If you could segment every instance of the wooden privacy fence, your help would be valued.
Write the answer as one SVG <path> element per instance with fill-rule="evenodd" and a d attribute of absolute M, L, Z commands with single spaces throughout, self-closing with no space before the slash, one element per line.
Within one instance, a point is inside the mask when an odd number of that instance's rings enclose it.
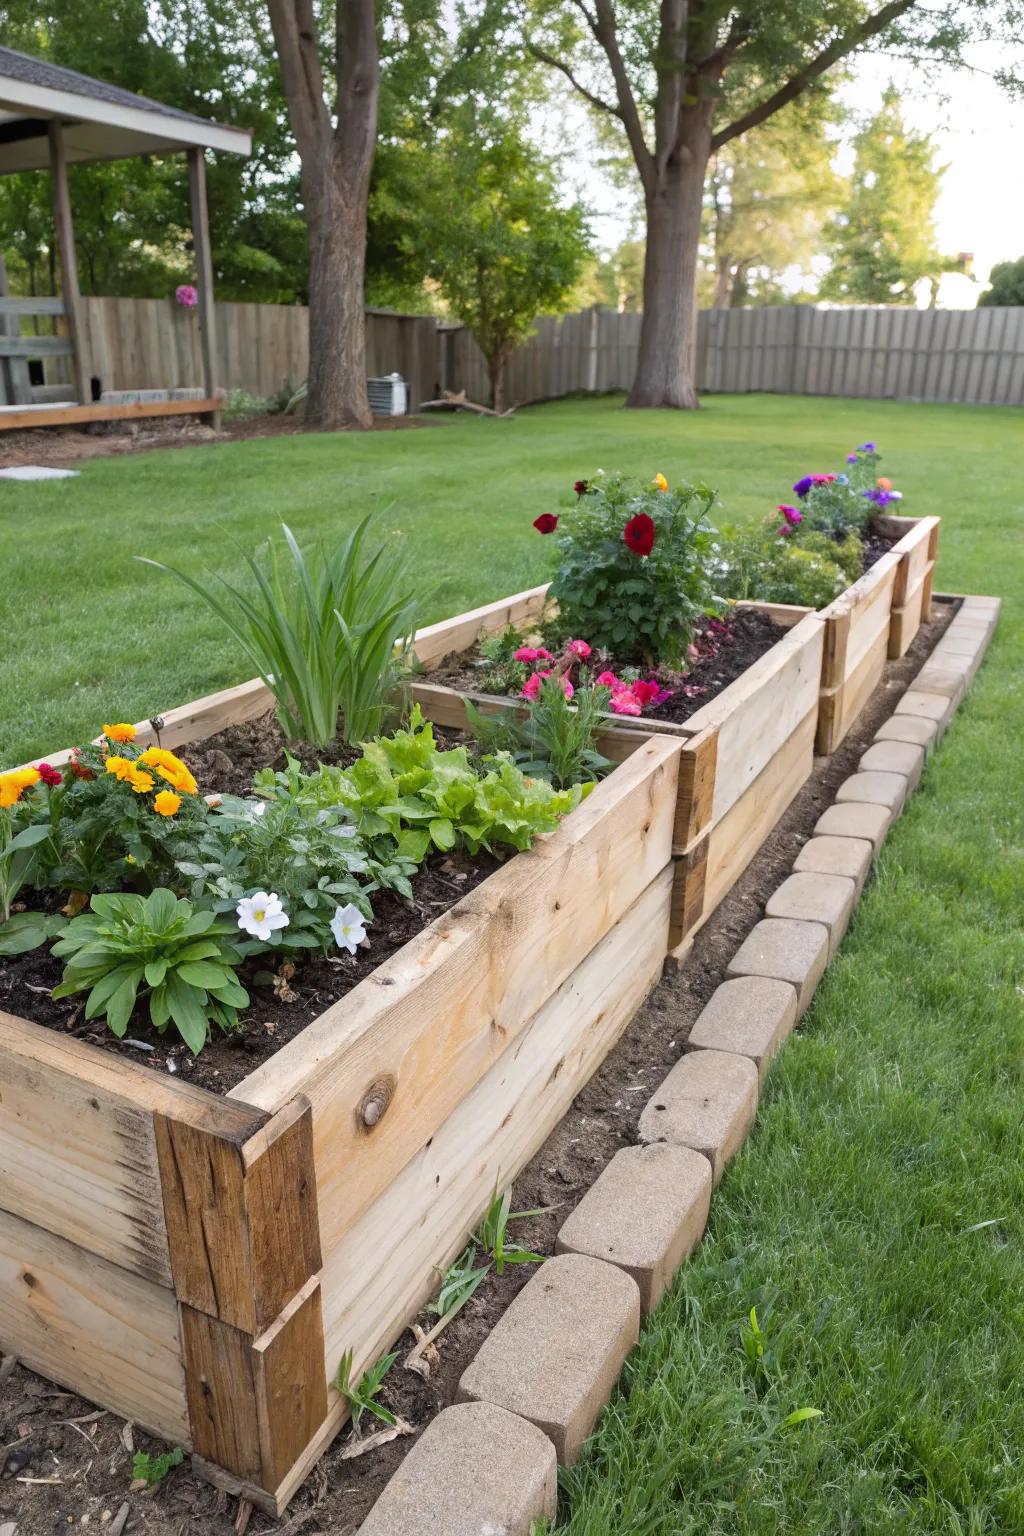
<path fill-rule="evenodd" d="M 203 379 L 198 313 L 169 299 L 88 298 L 82 301 L 87 375 L 99 379 L 101 390 L 124 391 L 202 387 Z M 275 393 L 288 383 L 297 385 L 306 379 L 308 368 L 308 308 L 301 306 L 216 302 L 216 372 L 218 385 L 229 391 L 239 389 L 264 397 Z M 413 403 L 433 397 L 439 382 L 436 321 L 431 317 L 400 315 L 377 310 L 367 311 L 367 370 L 369 377 L 399 372 L 409 383 Z"/>
<path fill-rule="evenodd" d="M 712 310 L 700 314 L 696 355 L 697 387 L 716 392 L 770 391 L 778 393 L 1024 405 L 1024 307 L 957 311 L 780 306 L 760 309 Z M 171 300 L 88 298 L 82 302 L 88 373 L 106 390 L 195 388 L 203 383 L 198 316 Z M 507 390 L 509 400 L 521 404 L 572 394 L 629 390 L 635 372 L 642 316 L 592 308 L 586 312 L 537 319 L 535 334 L 516 351 L 508 367 Z M 411 407 L 436 397 L 440 388 L 465 389 L 471 400 L 487 400 L 489 387 L 484 359 L 467 329 L 438 324 L 432 317 L 367 311 L 367 373 L 373 377 L 398 372 L 409 382 Z M 222 387 L 265 397 L 306 378 L 308 311 L 302 306 L 216 303 L 216 373 Z"/>
<path fill-rule="evenodd" d="M 861 308 L 818 309 L 812 306 L 780 306 L 769 308 L 703 311 L 699 318 L 696 363 L 698 389 L 717 392 L 767 391 L 781 393 L 1014 405 L 1024 405 L 1024 307 L 956 311 Z M 535 334 L 518 350 L 508 368 L 508 399 L 522 403 L 574 393 L 629 390 L 636 369 L 641 315 L 592 310 L 579 314 L 539 319 Z M 465 388 L 471 398 L 486 398 L 487 376 L 483 358 L 467 330 L 455 330 L 445 334 L 445 380 L 449 388 Z"/>

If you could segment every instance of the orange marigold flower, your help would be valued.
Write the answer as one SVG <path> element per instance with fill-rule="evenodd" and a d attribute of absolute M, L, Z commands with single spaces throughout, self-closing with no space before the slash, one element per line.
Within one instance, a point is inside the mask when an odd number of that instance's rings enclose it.
<path fill-rule="evenodd" d="M 106 773 L 112 774 L 120 781 L 129 781 L 137 771 L 135 763 L 131 760 L 119 755 L 113 754 L 106 759 L 105 766 Z"/>
<path fill-rule="evenodd" d="M 168 790 L 164 790 L 156 795 L 153 803 L 155 811 L 162 816 L 170 817 L 176 814 L 182 805 L 181 797 Z"/>
<path fill-rule="evenodd" d="M 885 477 L 879 477 L 876 481 L 876 486 L 885 491 L 892 491 L 892 481 Z"/>
<path fill-rule="evenodd" d="M 155 769 L 159 775 L 177 791 L 194 796 L 198 791 L 197 782 L 184 762 L 168 750 L 157 747 L 150 747 L 141 754 L 139 761 Z"/>
<path fill-rule="evenodd" d="M 136 730 L 133 724 L 122 722 L 123 723 L 104 724 L 102 729 L 105 736 L 111 740 L 120 743 L 132 743 L 136 737 Z"/>
<path fill-rule="evenodd" d="M 152 789 L 155 782 L 152 775 L 137 769 L 133 766 L 133 771 L 128 780 L 134 792 L 138 794 L 146 793 Z"/>
<path fill-rule="evenodd" d="M 40 781 L 41 775 L 35 767 L 26 767 L 14 770 L 7 775 L 20 789 L 28 788 Z"/>
<path fill-rule="evenodd" d="M 8 809 L 18 802 L 25 786 L 17 781 L 17 776 L 14 772 L 0 775 L 0 809 Z"/>
<path fill-rule="evenodd" d="M 652 486 L 662 492 L 667 492 L 668 488 L 668 482 L 664 474 L 659 472 L 652 480 Z"/>

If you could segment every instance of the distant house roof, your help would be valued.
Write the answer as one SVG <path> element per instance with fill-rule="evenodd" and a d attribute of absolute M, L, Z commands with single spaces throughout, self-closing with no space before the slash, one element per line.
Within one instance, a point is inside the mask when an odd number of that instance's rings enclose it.
<path fill-rule="evenodd" d="M 48 123 L 55 118 L 63 123 L 68 161 L 78 163 L 200 146 L 247 155 L 251 152 L 251 136 L 247 131 L 229 127 L 20 52 L 0 46 L 0 175 L 49 165 Z"/>

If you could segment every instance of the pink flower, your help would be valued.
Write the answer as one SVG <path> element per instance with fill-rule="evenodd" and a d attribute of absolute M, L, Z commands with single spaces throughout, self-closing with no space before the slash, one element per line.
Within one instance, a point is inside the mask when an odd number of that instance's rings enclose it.
<path fill-rule="evenodd" d="M 42 781 L 48 786 L 53 787 L 61 784 L 63 780 L 62 774 L 47 763 L 44 762 L 37 765 L 37 770 Z"/>
<path fill-rule="evenodd" d="M 514 654 L 514 659 L 522 663 L 531 663 L 541 660 L 552 660 L 551 652 L 543 648 L 524 647 L 517 648 Z"/>
<path fill-rule="evenodd" d="M 631 685 L 631 691 L 641 704 L 643 708 L 655 707 L 671 696 L 671 690 L 664 689 L 656 678 L 645 680 L 638 680 Z"/>
<path fill-rule="evenodd" d="M 567 676 L 563 676 L 562 679 L 563 690 L 567 699 L 571 699 L 574 695 L 574 689 L 573 685 Z"/>
<path fill-rule="evenodd" d="M 701 652 L 699 647 L 696 643 L 691 643 L 688 648 L 687 654 L 690 659 L 695 660 L 700 658 Z"/>
<path fill-rule="evenodd" d="M 615 674 L 611 671 L 605 670 L 598 675 L 596 679 L 597 685 L 608 687 L 614 690 L 623 686 Z"/>
<path fill-rule="evenodd" d="M 836 473 L 821 474 L 813 474 L 811 478 L 813 485 L 819 485 L 830 484 L 836 481 Z"/>
<path fill-rule="evenodd" d="M 792 531 L 792 527 L 788 524 L 783 524 L 777 531 L 777 535 L 781 537 L 786 537 L 790 535 Z"/>
<path fill-rule="evenodd" d="M 536 699 L 539 695 L 543 676 L 549 675 L 537 672 L 533 674 L 528 678 L 521 691 L 522 697 L 531 700 Z"/>
<path fill-rule="evenodd" d="M 570 641 L 566 647 L 566 652 L 581 661 L 586 660 L 590 657 L 592 650 L 591 646 L 583 640 L 578 639 Z"/>
<path fill-rule="evenodd" d="M 175 289 L 175 297 L 178 304 L 183 307 L 194 308 L 198 306 L 198 294 L 196 288 L 190 284 L 182 284 Z"/>
<path fill-rule="evenodd" d="M 802 513 L 796 508 L 791 505 L 785 504 L 781 504 L 777 507 L 777 511 L 782 514 L 787 523 L 792 527 L 799 525 L 803 519 Z"/>
<path fill-rule="evenodd" d="M 610 704 L 611 711 L 620 714 L 638 716 L 642 714 L 642 704 L 632 689 L 624 688 L 613 694 Z"/>

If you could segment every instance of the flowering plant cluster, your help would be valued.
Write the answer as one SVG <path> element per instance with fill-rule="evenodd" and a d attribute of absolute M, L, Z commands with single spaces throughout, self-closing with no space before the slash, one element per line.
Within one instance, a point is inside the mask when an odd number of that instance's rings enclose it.
<path fill-rule="evenodd" d="M 533 523 L 540 534 L 556 534 L 559 563 L 550 591 L 559 606 L 561 620 L 571 631 L 588 636 L 588 643 L 625 661 L 652 667 L 659 664 L 681 666 L 698 620 L 719 608 L 707 576 L 715 535 L 707 520 L 717 496 L 706 483 L 670 485 L 660 472 L 650 483 L 600 471 L 591 480 L 574 482 L 575 503 L 562 515 L 544 514 Z"/>
<path fill-rule="evenodd" d="M 179 306 L 190 309 L 198 306 L 198 294 L 196 288 L 190 284 L 180 284 L 175 291 L 175 299 Z"/>
<path fill-rule="evenodd" d="M 799 531 L 824 533 L 838 541 L 862 531 L 875 513 L 903 499 L 901 493 L 894 489 L 891 480 L 878 474 L 881 457 L 874 442 L 867 441 L 846 455 L 846 470 L 839 472 L 815 473 L 802 476 L 792 487 L 800 505 L 780 504 L 777 509 L 783 520 L 777 531 L 780 537 L 791 537 Z"/>

